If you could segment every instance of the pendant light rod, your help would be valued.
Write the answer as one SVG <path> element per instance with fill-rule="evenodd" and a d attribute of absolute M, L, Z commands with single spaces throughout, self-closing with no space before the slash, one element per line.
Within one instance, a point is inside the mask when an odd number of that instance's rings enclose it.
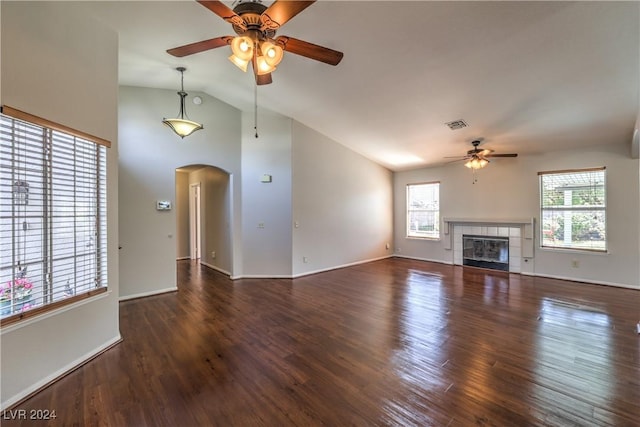
<path fill-rule="evenodd" d="M 186 67 L 178 67 L 175 69 L 181 73 L 181 90 L 177 93 L 180 97 L 181 101 L 180 102 L 180 109 L 179 113 L 181 119 L 184 119 L 185 109 L 185 99 L 187 95 L 187 94 L 184 90 L 184 71 L 186 71 Z"/>

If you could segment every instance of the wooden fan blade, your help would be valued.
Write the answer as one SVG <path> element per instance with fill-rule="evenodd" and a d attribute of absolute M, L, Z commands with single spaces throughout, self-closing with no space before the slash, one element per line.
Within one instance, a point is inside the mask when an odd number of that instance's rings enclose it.
<path fill-rule="evenodd" d="M 342 52 L 337 51 L 294 38 L 285 36 L 280 36 L 276 38 L 276 42 L 286 51 L 335 66 L 342 60 L 343 56 Z"/>
<path fill-rule="evenodd" d="M 261 16 L 262 25 L 261 29 L 262 31 L 269 30 L 276 30 L 302 11 L 315 2 L 316 1 L 279 1 L 277 0 L 263 12 Z"/>
<path fill-rule="evenodd" d="M 462 161 L 467 160 L 466 156 L 465 158 L 459 158 L 455 160 L 451 160 L 446 162 L 444 162 L 444 164 L 448 164 L 456 162 L 458 162 Z"/>
<path fill-rule="evenodd" d="M 241 28 L 241 29 L 245 30 L 247 29 L 244 20 L 231 9 L 226 6 L 225 4 L 220 1 L 205 1 L 197 0 L 199 3 L 226 21 Z"/>
<path fill-rule="evenodd" d="M 177 57 L 182 57 L 193 54 L 231 44 L 233 37 L 231 36 L 224 36 L 193 43 L 167 50 L 167 53 Z"/>
<path fill-rule="evenodd" d="M 511 153 L 509 154 L 489 154 L 484 157 L 517 157 L 518 155 L 519 154 Z"/>

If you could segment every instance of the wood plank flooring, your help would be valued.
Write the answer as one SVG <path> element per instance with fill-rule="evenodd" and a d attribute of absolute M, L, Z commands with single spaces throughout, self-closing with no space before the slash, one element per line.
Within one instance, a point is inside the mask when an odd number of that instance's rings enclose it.
<path fill-rule="evenodd" d="M 178 262 L 178 292 L 120 303 L 123 342 L 13 409 L 55 409 L 57 419 L 47 423 L 4 419 L 1 425 L 102 426 L 545 426 L 639 426 L 640 416 L 640 338 L 634 327 L 640 319 L 640 291 L 592 285 L 402 259 L 389 259 L 291 280 L 230 280 L 221 274 L 186 260 Z"/>

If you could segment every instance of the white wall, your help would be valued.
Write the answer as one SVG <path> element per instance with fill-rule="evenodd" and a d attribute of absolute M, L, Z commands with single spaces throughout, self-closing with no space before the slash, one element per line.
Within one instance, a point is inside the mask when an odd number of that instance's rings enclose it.
<path fill-rule="evenodd" d="M 393 177 L 390 171 L 339 144 L 323 135 L 295 121 L 293 127 L 293 254 L 292 263 L 294 276 L 380 258 L 391 255 L 392 249 L 386 249 L 386 244 L 393 242 L 392 199 Z"/>
<path fill-rule="evenodd" d="M 176 210 L 160 211 L 155 210 L 157 200 L 174 200 L 176 168 L 188 165 L 199 164 L 216 166 L 236 176 L 240 176 L 240 164 L 241 116 L 238 110 L 206 94 L 198 93 L 204 101 L 199 107 L 190 101 L 196 92 L 190 92 L 187 84 L 187 110 L 190 118 L 204 124 L 204 129 L 182 140 L 161 122 L 162 118 L 175 115 L 179 104 L 179 98 L 175 91 L 121 86 L 119 103 L 120 179 L 120 219 L 119 242 L 122 247 L 120 254 L 120 298 L 130 298 L 176 289 Z M 234 185 L 229 200 L 234 205 L 227 210 L 240 218 L 240 187 Z M 240 240 L 238 228 L 232 230 L 233 240 Z M 188 83 L 188 69 L 184 77 Z M 239 250 L 234 244 L 234 251 Z"/>
<path fill-rule="evenodd" d="M 184 172 L 176 171 L 175 180 L 176 184 L 175 193 L 175 202 L 174 206 L 176 214 L 176 231 L 175 235 L 176 241 L 176 255 L 177 259 L 190 258 L 190 228 L 189 205 L 189 172 Z"/>
<path fill-rule="evenodd" d="M 534 156 L 521 156 L 517 158 L 493 159 L 489 166 L 477 172 L 477 183 L 473 184 L 471 172 L 460 163 L 456 163 L 442 167 L 421 169 L 396 173 L 394 178 L 395 246 L 397 255 L 450 263 L 454 262 L 452 250 L 445 250 L 441 241 L 430 241 L 406 238 L 405 189 L 407 184 L 428 181 L 441 181 L 441 217 L 518 219 L 532 217 L 536 219 L 534 260 L 522 266 L 523 273 L 564 278 L 590 282 L 640 288 L 640 279 L 637 265 L 640 258 L 639 229 L 640 208 L 639 161 L 629 157 L 629 142 L 616 145 L 586 148 Z M 605 254 L 539 249 L 539 209 L 538 171 L 547 171 L 596 167 L 607 167 L 607 226 L 609 253 Z M 574 269 L 571 262 L 578 259 L 579 267 Z"/>
<path fill-rule="evenodd" d="M 242 181 L 243 277 L 291 277 L 291 240 L 292 236 L 291 225 L 291 128 L 292 119 L 261 109 L 259 113 L 259 138 L 255 138 L 254 125 L 254 115 L 250 113 L 242 113 L 242 166 L 243 174 Z M 264 173 L 272 176 L 272 183 L 262 183 L 260 179 Z"/>
<path fill-rule="evenodd" d="M 0 398 L 3 409 L 24 397 L 88 358 L 120 340 L 118 325 L 118 203 L 117 78 L 118 74 L 117 53 L 118 43 L 117 34 L 99 23 L 78 18 L 67 3 L 0 2 L 1 12 L 1 60 L 0 85 L 2 89 L 1 103 L 111 141 L 107 162 L 108 240 L 108 293 L 2 329 Z"/>

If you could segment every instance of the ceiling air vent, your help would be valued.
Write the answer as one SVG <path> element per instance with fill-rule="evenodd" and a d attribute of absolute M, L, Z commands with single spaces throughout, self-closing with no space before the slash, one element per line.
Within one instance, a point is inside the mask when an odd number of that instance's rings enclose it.
<path fill-rule="evenodd" d="M 460 119 L 461 120 L 457 120 L 445 123 L 451 130 L 455 130 L 463 128 L 468 127 L 468 125 L 464 120 Z"/>

